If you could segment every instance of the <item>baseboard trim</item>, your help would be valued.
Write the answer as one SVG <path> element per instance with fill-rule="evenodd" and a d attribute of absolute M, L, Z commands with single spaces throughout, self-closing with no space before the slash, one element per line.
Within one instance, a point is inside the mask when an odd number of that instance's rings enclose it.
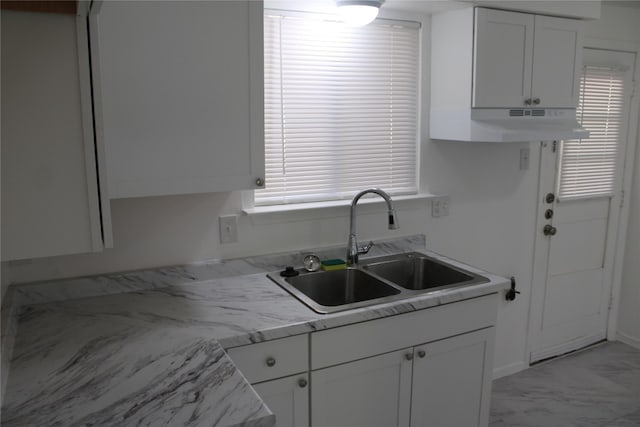
<path fill-rule="evenodd" d="M 602 340 L 606 338 L 606 334 L 605 331 L 601 331 L 596 334 L 580 338 L 557 345 L 544 348 L 536 351 L 532 351 L 530 357 L 532 363 L 538 362 L 548 358 L 563 355 L 563 354 L 583 348 Z"/>
<path fill-rule="evenodd" d="M 494 380 L 510 375 L 517 373 L 526 369 L 530 366 L 523 361 L 520 361 L 507 365 L 495 368 L 494 367 L 493 374 L 493 380 Z"/>
<path fill-rule="evenodd" d="M 617 331 L 616 335 L 616 339 L 621 342 L 640 350 L 640 338 L 633 337 L 620 331 Z"/>

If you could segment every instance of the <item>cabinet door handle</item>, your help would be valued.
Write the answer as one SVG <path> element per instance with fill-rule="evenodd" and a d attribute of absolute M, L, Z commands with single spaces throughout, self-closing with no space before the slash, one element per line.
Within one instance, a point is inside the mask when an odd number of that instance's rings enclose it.
<path fill-rule="evenodd" d="M 531 105 L 532 103 L 532 99 L 530 98 L 528 98 L 524 100 L 524 104 L 527 105 Z"/>
<path fill-rule="evenodd" d="M 418 353 L 417 352 L 419 358 L 424 358 L 426 356 L 426 352 L 423 350 L 419 350 Z"/>
<path fill-rule="evenodd" d="M 298 380 L 298 384 L 300 388 L 304 388 L 306 387 L 308 383 L 306 379 L 305 378 L 301 378 Z"/>
<path fill-rule="evenodd" d="M 266 359 L 266 364 L 268 367 L 272 367 L 275 366 L 276 362 L 275 358 L 271 357 L 270 357 Z"/>
<path fill-rule="evenodd" d="M 413 358 L 413 352 L 409 352 L 405 354 L 405 359 L 409 361 L 411 361 Z"/>
<path fill-rule="evenodd" d="M 540 98 L 534 98 L 533 100 L 533 104 L 535 105 L 539 105 L 541 102 Z"/>

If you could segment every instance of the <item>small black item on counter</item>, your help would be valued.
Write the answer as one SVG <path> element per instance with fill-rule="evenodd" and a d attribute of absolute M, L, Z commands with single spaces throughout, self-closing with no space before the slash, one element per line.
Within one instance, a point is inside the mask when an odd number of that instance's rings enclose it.
<path fill-rule="evenodd" d="M 299 272 L 294 269 L 295 268 L 291 266 L 287 266 L 284 271 L 281 271 L 280 274 L 283 277 L 293 277 L 299 275 Z"/>

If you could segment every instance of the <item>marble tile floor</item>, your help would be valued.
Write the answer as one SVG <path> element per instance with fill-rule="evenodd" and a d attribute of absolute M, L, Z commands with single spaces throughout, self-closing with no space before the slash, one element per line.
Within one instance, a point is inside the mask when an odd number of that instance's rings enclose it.
<path fill-rule="evenodd" d="M 493 384 L 490 418 L 490 427 L 621 427 L 640 426 L 640 350 L 618 342 L 605 342 L 574 353 L 538 364 L 522 372 L 495 380 Z"/>

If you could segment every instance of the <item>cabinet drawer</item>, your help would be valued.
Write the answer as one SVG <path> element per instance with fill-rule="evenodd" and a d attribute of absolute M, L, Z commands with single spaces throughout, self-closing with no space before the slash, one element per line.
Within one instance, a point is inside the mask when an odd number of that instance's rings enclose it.
<path fill-rule="evenodd" d="M 259 382 L 303 372 L 308 370 L 308 334 L 296 336 L 239 347 L 228 349 L 227 353 L 248 381 L 253 384 Z"/>
<path fill-rule="evenodd" d="M 496 324 L 498 293 L 418 311 L 322 331 L 311 334 L 311 360 L 312 370 L 318 369 L 412 346 L 418 343 L 425 343 L 491 326 Z"/>

